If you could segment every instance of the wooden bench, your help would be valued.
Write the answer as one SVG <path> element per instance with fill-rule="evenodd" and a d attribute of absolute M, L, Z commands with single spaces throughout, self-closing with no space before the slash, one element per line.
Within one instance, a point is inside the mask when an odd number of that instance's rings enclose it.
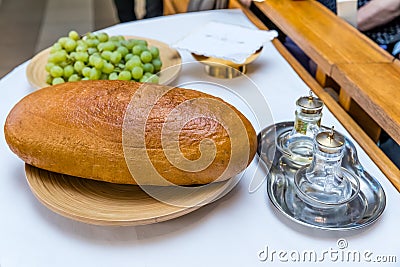
<path fill-rule="evenodd" d="M 315 0 L 266 0 L 262 2 L 254 2 L 251 9 L 244 8 L 235 0 L 230 0 L 241 8 L 253 23 L 260 29 L 268 29 L 266 25 L 272 25 L 292 39 L 318 66 L 316 77 L 311 76 L 288 51 L 279 40 L 273 40 L 274 45 L 309 87 L 324 101 L 327 106 L 372 159 L 399 191 L 400 189 L 400 171 L 375 144 L 382 127 L 396 142 L 400 143 L 400 89 L 400 63 L 389 54 L 364 35 Z M 339 101 L 324 89 L 332 81 L 338 86 Z M 369 122 L 365 123 L 369 118 L 373 119 Z M 366 118 L 364 112 L 368 115 Z M 266 17 L 269 21 L 265 21 Z"/>

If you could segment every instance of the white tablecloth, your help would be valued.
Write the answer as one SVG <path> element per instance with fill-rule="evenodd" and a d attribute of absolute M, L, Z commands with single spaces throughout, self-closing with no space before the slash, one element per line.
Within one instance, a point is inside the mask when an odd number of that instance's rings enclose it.
<path fill-rule="evenodd" d="M 309 266 L 309 261 L 295 262 L 288 255 L 293 252 L 315 251 L 321 257 L 325 255 L 321 264 L 339 266 L 348 265 L 354 266 L 353 262 L 338 262 L 335 252 L 351 251 L 370 252 L 367 260 L 384 260 L 376 256 L 394 256 L 400 262 L 400 244 L 399 231 L 400 210 L 396 205 L 400 203 L 400 195 L 360 147 L 356 144 L 361 162 L 367 171 L 378 179 L 387 194 L 387 207 L 380 220 L 371 226 L 361 230 L 341 232 L 331 232 L 307 228 L 290 221 L 280 214 L 267 199 L 265 182 L 256 193 L 249 193 L 248 187 L 256 167 L 253 163 L 238 185 L 225 197 L 188 215 L 169 221 L 145 226 L 129 227 L 103 227 L 90 225 L 70 220 L 52 212 L 42 205 L 32 194 L 25 179 L 24 163 L 9 150 L 4 139 L 4 133 L 0 131 L 0 267 L 31 266 L 223 266 L 248 266 L 285 265 L 285 259 L 297 266 Z M 206 75 L 200 62 L 184 64 L 180 75 L 175 84 L 202 89 L 207 88 L 206 82 L 224 83 L 234 88 L 233 92 L 216 89 L 210 92 L 224 98 L 233 103 L 249 117 L 258 131 L 268 125 L 267 107 L 261 106 L 267 101 L 275 122 L 293 120 L 296 98 L 308 94 L 309 89 L 269 42 L 257 60 L 249 66 L 248 75 L 263 93 L 265 100 L 250 94 L 245 90 L 250 81 L 243 77 L 224 82 Z M 144 36 L 172 44 L 196 28 L 211 20 L 237 24 L 254 28 L 240 10 L 225 10 L 169 16 L 118 25 L 105 29 L 111 34 Z M 15 69 L 0 81 L 0 121 L 2 126 L 10 109 L 24 96 L 33 91 L 25 77 L 26 62 Z M 322 123 L 327 126 L 334 125 L 337 130 L 350 136 L 329 111 L 325 109 Z M 186 52 L 181 52 L 183 63 L 193 62 L 191 55 Z M 269 258 L 264 261 L 259 260 L 260 251 L 269 249 Z M 340 239 L 346 239 L 348 248 L 342 251 L 336 243 Z M 259 120 L 259 125 L 255 122 L 253 114 L 249 110 L 250 105 Z M 237 95 L 244 97 L 249 105 L 244 105 Z M 260 179 L 264 174 L 260 170 L 254 177 Z M 367 266 L 379 264 L 371 262 Z M 329 259 L 329 252 L 334 255 Z M 286 256 L 279 251 L 287 252 Z M 387 266 L 397 266 L 391 263 Z"/>

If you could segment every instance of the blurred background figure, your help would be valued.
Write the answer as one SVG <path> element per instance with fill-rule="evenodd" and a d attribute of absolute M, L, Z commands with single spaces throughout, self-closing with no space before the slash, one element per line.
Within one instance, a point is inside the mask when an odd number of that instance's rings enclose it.
<path fill-rule="evenodd" d="M 400 54 L 400 0 L 357 0 L 357 29 L 361 31 L 377 44 L 395 57 L 399 58 Z M 400 145 L 396 143 L 393 139 L 384 132 L 382 133 L 378 144 L 382 150 L 394 163 L 400 169 Z M 337 11 L 336 0 L 317 0 L 335 12 Z"/>
<path fill-rule="evenodd" d="M 137 20 L 137 15 L 135 9 L 136 4 L 140 1 L 130 0 L 114 0 L 115 5 L 120 22 L 125 22 Z M 163 14 L 163 0 L 141 0 L 145 2 L 145 14 L 143 18 L 150 18 L 160 16 L 164 15 Z"/>
<path fill-rule="evenodd" d="M 0 33 L 4 38 L 0 38 L 0 79 L 18 65 L 27 60 L 42 50 L 54 44 L 57 39 L 68 34 L 69 30 L 75 30 L 81 34 L 91 31 L 99 30 L 115 24 L 119 22 L 113 0 L 8 0 L 0 0 Z"/>
<path fill-rule="evenodd" d="M 190 0 L 188 4 L 187 11 L 190 12 L 200 11 L 216 9 L 222 9 L 227 8 L 228 4 L 228 0 Z"/>
<path fill-rule="evenodd" d="M 228 8 L 229 0 L 190 0 L 188 4 L 187 11 L 190 12 L 207 10 L 218 9 L 223 9 Z M 239 2 L 243 5 L 249 8 L 252 1 L 253 0 L 239 0 Z"/>
<path fill-rule="evenodd" d="M 400 0 L 357 0 L 357 29 L 362 32 L 381 47 L 398 58 L 400 54 Z M 285 47 L 291 52 L 307 71 L 315 76 L 316 66 L 304 52 L 288 37 L 284 41 Z M 316 0 L 331 10 L 332 12 L 337 13 L 337 0 Z"/>
<path fill-rule="evenodd" d="M 362 32 L 379 45 L 390 53 L 392 53 L 395 45 L 400 39 L 400 0 L 358 0 L 357 5 L 358 9 L 357 14 L 357 29 Z M 317 0 L 334 12 L 337 13 L 337 5 L 336 0 Z"/>

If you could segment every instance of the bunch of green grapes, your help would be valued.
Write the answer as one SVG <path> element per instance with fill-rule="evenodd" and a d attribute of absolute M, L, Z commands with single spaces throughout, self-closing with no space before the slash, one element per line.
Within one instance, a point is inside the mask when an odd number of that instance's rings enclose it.
<path fill-rule="evenodd" d="M 156 74 L 161 70 L 162 63 L 160 59 L 159 50 L 157 47 L 148 47 L 146 40 L 126 39 L 122 36 L 109 36 L 104 32 L 95 34 L 89 32 L 82 39 L 76 31 L 70 31 L 67 37 L 61 37 L 50 49 L 50 53 L 45 68 L 48 73 L 46 83 L 53 85 L 68 81 L 91 80 L 133 80 L 143 82 L 159 83 L 159 78 Z"/>

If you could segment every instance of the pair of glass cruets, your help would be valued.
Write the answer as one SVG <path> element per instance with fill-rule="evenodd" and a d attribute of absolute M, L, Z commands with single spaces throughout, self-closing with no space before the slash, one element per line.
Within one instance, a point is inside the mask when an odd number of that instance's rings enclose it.
<path fill-rule="evenodd" d="M 292 130 L 284 133 L 277 137 L 277 146 L 282 155 L 279 161 L 280 166 L 299 198 L 310 205 L 321 206 L 342 203 L 350 200 L 354 195 L 354 183 L 357 183 L 357 179 L 349 172 L 341 167 L 341 163 L 345 146 L 345 137 L 333 129 L 321 128 L 321 119 L 322 115 L 323 101 L 313 96 L 311 92 L 309 96 L 300 97 L 296 102 L 296 106 L 294 126 Z"/>

